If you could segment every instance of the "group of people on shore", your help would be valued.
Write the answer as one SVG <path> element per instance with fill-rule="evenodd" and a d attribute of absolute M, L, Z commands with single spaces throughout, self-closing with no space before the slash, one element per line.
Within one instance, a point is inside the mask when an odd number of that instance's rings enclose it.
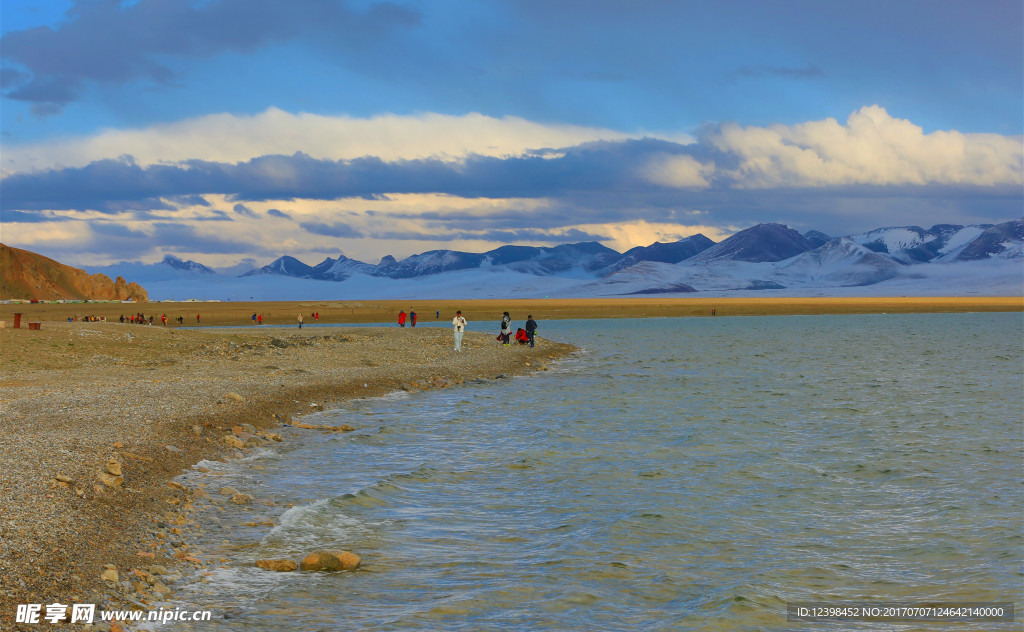
<path fill-rule="evenodd" d="M 145 324 L 150 325 L 154 324 L 154 314 L 147 317 L 143 313 L 138 313 L 128 316 L 120 315 L 119 322 L 123 324 L 125 323 L 132 324 Z M 167 316 L 165 314 L 161 316 L 161 322 L 166 325 Z"/>
<path fill-rule="evenodd" d="M 529 315 L 523 327 L 518 328 L 514 337 L 515 341 L 520 344 L 527 344 L 531 347 L 535 347 L 535 336 L 537 328 L 537 324 L 531 315 Z M 503 315 L 500 325 L 500 333 L 498 337 L 503 346 L 510 346 L 512 341 L 512 320 L 510 314 L 506 310 Z"/>
<path fill-rule="evenodd" d="M 416 327 L 418 317 L 416 313 L 413 309 L 410 309 L 408 316 L 404 310 L 400 310 L 398 317 L 398 323 L 400 327 L 405 327 L 408 321 L 411 327 Z"/>
<path fill-rule="evenodd" d="M 524 327 L 518 328 L 514 339 L 520 344 L 527 344 L 531 347 L 535 347 L 535 339 L 538 326 L 532 315 L 528 315 Z M 461 345 L 465 330 L 468 323 L 459 309 L 452 321 L 454 331 L 455 351 L 461 351 Z M 505 346 L 510 346 L 512 338 L 511 328 L 512 318 L 507 310 L 503 314 L 500 324 L 500 332 L 497 338 Z"/>
<path fill-rule="evenodd" d="M 153 325 L 156 318 L 155 314 L 147 316 L 141 313 L 127 316 L 121 314 L 118 321 L 123 324 L 138 324 Z M 168 318 L 167 314 L 161 314 L 158 319 L 163 326 L 167 326 Z M 173 319 L 181 326 L 184 321 L 184 316 L 178 315 Z M 96 320 L 106 320 L 105 317 L 84 317 L 83 321 L 91 319 Z M 196 319 L 198 324 L 200 321 L 200 317 L 197 313 Z"/>

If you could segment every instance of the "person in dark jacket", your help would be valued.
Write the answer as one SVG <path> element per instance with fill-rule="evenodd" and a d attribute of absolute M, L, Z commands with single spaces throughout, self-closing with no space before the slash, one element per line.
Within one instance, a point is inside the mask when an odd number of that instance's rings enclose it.
<path fill-rule="evenodd" d="M 525 325 L 526 332 L 529 342 L 530 347 L 535 347 L 535 335 L 537 328 L 537 322 L 533 319 L 532 315 L 528 315 L 528 319 Z"/>

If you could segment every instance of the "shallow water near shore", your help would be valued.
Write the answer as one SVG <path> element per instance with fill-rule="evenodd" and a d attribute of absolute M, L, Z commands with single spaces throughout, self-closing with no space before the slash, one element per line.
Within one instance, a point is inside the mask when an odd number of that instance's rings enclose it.
<path fill-rule="evenodd" d="M 231 563 L 177 589 L 176 606 L 226 612 L 229 618 L 193 628 L 227 630 L 437 629 L 606 630 L 805 629 L 785 619 L 786 602 L 953 602 L 1012 601 L 1020 596 L 1022 554 L 1021 415 L 1024 405 L 1024 321 L 1019 313 L 657 319 L 541 322 L 541 335 L 579 345 L 583 351 L 542 373 L 449 389 L 363 400 L 315 415 L 317 423 L 348 423 L 358 429 L 350 434 L 289 432 L 289 441 L 241 462 L 207 464 L 223 475 L 202 477 L 211 486 L 229 485 L 280 505 L 205 511 L 201 546 Z M 259 558 L 300 558 L 315 548 L 348 548 L 364 558 L 361 571 L 335 574 L 264 572 L 251 565 Z M 807 629 L 936 629 L 943 624 L 843 624 L 802 624 Z M 1017 629 L 1015 624 L 978 623 L 956 629 Z M 244 526 L 266 519 L 275 526 Z"/>

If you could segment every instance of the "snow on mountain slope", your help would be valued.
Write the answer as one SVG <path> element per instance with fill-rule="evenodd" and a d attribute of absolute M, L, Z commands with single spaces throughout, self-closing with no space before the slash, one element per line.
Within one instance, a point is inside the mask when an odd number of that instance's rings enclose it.
<path fill-rule="evenodd" d="M 845 237 L 829 242 L 812 251 L 806 252 L 778 263 L 772 278 L 784 285 L 839 286 L 853 286 L 874 284 L 900 275 L 904 266 L 898 263 L 888 256 L 874 252 Z"/>
<path fill-rule="evenodd" d="M 758 291 L 770 289 L 785 289 L 784 285 L 775 280 L 775 266 L 773 262 L 756 262 L 721 260 L 706 264 L 691 263 L 692 259 L 675 265 L 678 272 L 675 282 L 686 284 L 701 292 L 709 291 L 716 292 L 739 290 Z"/>
<path fill-rule="evenodd" d="M 392 279 L 356 273 L 343 281 L 294 278 L 274 275 L 258 275 L 239 277 L 217 275 L 200 284 L 188 279 L 167 279 L 150 283 L 146 287 L 150 294 L 150 300 L 173 300 L 180 301 L 189 299 L 231 301 L 355 300 L 396 299 L 423 300 L 428 298 L 469 299 L 485 298 L 565 296 L 568 289 L 578 284 L 579 280 L 554 277 L 541 277 L 504 270 L 471 269 L 426 277 Z"/>
<path fill-rule="evenodd" d="M 800 283 L 779 274 L 781 267 L 771 263 L 723 262 L 709 266 L 692 266 L 645 262 L 600 280 L 582 280 L 551 276 L 542 277 L 505 270 L 472 269 L 419 278 L 393 279 L 356 274 L 341 282 L 262 275 L 243 277 L 209 275 L 201 282 L 188 278 L 156 280 L 144 285 L 152 300 L 185 300 L 189 299 L 239 301 L 407 299 L 411 301 L 438 299 L 581 297 L 635 296 L 646 293 L 674 296 L 861 296 L 1024 295 L 1024 267 L 1019 260 L 990 259 L 977 261 L 901 266 L 902 274 L 871 285 L 838 285 L 826 278 Z M 688 291 L 688 286 L 696 289 L 698 294 Z"/>
<path fill-rule="evenodd" d="M 371 274 L 377 267 L 352 259 L 348 258 L 340 254 L 337 259 L 326 258 L 323 262 L 313 267 L 312 272 L 312 278 L 335 281 L 340 281 L 348 278 L 355 274 Z"/>
<path fill-rule="evenodd" d="M 814 245 L 806 238 L 795 230 L 781 224 L 761 224 L 738 232 L 721 242 L 704 250 L 686 261 L 697 264 L 705 264 L 722 261 L 767 262 L 782 260 L 812 249 Z"/>
<path fill-rule="evenodd" d="M 101 273 L 113 278 L 119 276 L 135 280 L 144 286 L 151 281 L 173 279 L 194 279 L 201 283 L 203 278 L 217 276 L 214 270 L 202 264 L 192 261 L 184 261 L 171 255 L 166 255 L 161 262 L 150 264 L 124 262 L 107 266 L 84 266 L 91 273 Z"/>
<path fill-rule="evenodd" d="M 988 227 L 975 239 L 964 246 L 956 256 L 956 260 L 965 261 L 979 260 L 992 258 L 1020 260 L 1024 255 L 1024 218 Z"/>
<path fill-rule="evenodd" d="M 894 227 L 877 229 L 869 232 L 850 236 L 849 239 L 873 251 L 893 254 L 903 250 L 915 248 L 926 241 L 923 229 L 916 227 Z"/>
<path fill-rule="evenodd" d="M 593 281 L 580 284 L 572 288 L 570 296 L 579 297 L 616 296 L 647 294 L 678 294 L 695 292 L 694 288 L 678 281 L 680 274 L 677 266 L 667 263 L 651 261 L 644 261 L 622 269 L 606 277 Z"/>
<path fill-rule="evenodd" d="M 917 226 L 884 228 L 850 236 L 851 240 L 873 251 L 889 255 L 898 261 L 905 263 L 921 263 L 939 260 L 951 260 L 970 247 L 971 243 L 982 237 L 991 226 L 987 225 L 964 226 L 940 224 L 926 230 Z M 990 253 L 986 253 L 977 258 L 987 257 Z"/>
<path fill-rule="evenodd" d="M 979 226 L 965 226 L 948 237 L 946 243 L 938 250 L 940 256 L 933 261 L 947 261 L 954 260 L 963 250 L 967 246 L 985 232 L 986 228 Z"/>
<path fill-rule="evenodd" d="M 279 275 L 300 278 L 309 278 L 313 273 L 313 268 L 293 257 L 289 256 L 282 256 L 269 264 L 241 275 L 242 277 L 261 275 Z"/>
<path fill-rule="evenodd" d="M 813 246 L 826 236 L 810 231 L 804 235 L 780 224 L 760 224 L 704 249 L 710 241 L 700 235 L 677 242 L 632 249 L 624 256 L 594 241 L 550 247 L 504 246 L 482 254 L 437 249 L 398 261 L 386 255 L 377 266 L 339 256 L 312 267 L 288 255 L 238 278 L 169 256 L 158 264 L 122 264 L 88 269 L 111 276 L 138 279 L 153 300 L 199 298 L 222 300 L 340 300 L 431 297 L 452 298 L 628 296 L 642 294 L 687 295 L 695 291 L 708 295 L 852 295 L 922 295 L 978 292 L 980 287 L 997 294 L 1024 294 L 1020 281 L 1024 267 L 1024 219 L 993 225 L 884 228 Z M 697 255 L 678 261 L 691 248 L 702 249 Z"/>

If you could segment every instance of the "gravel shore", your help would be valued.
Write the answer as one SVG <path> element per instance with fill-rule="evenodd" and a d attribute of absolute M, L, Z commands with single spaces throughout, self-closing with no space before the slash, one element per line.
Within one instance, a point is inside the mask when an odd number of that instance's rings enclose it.
<path fill-rule="evenodd" d="M 467 332 L 462 352 L 454 352 L 451 331 L 445 328 L 245 328 L 214 330 L 189 330 L 127 324 L 48 321 L 41 330 L 0 329 L 0 433 L 0 629 L 19 629 L 14 622 L 17 604 L 51 604 L 96 603 L 98 608 L 139 606 L 139 595 L 161 596 L 157 568 L 200 568 L 211 563 L 186 545 L 174 547 L 158 538 L 188 528 L 193 492 L 168 483 L 199 460 L 238 457 L 240 442 L 276 440 L 272 428 L 296 415 L 327 408 L 352 398 L 376 396 L 399 389 L 442 388 L 473 379 L 487 379 L 546 368 L 545 363 L 572 352 L 572 346 L 539 339 L 537 348 L 499 345 L 492 334 Z M 141 592 L 124 590 L 125 577 L 149 581 Z M 115 566 L 121 583 L 100 577 Z M 46 623 L 23 627 L 42 630 Z"/>

